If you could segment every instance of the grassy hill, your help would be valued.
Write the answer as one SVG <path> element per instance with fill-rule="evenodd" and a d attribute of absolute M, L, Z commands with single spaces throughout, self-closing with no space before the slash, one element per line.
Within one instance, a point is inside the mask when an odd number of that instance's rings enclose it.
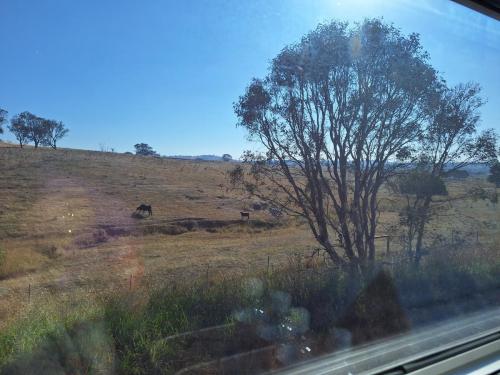
<path fill-rule="evenodd" d="M 183 278 L 190 279 L 206 273 L 209 267 L 209 276 L 221 273 L 236 273 L 267 266 L 269 255 L 273 264 L 286 262 L 292 252 L 309 252 L 314 243 L 305 227 L 276 222 L 264 211 L 252 211 L 250 223 L 240 222 L 240 211 L 251 208 L 253 201 L 227 191 L 225 173 L 232 163 L 164 159 L 78 150 L 58 150 L 9 147 L 1 147 L 0 152 L 0 245 L 5 254 L 0 270 L 0 293 L 3 302 L 0 307 L 0 321 L 6 323 L 28 300 L 28 289 L 31 289 L 31 301 L 56 295 L 87 293 L 90 289 L 104 292 L 119 287 L 130 288 L 130 276 L 134 285 Z M 153 216 L 140 219 L 131 216 L 140 203 L 152 204 Z"/>
<path fill-rule="evenodd" d="M 0 149 L 0 246 L 4 254 L 0 267 L 0 323 L 5 324 L 30 301 L 65 296 L 86 296 L 90 293 L 105 294 L 113 290 L 183 280 L 257 271 L 271 267 L 289 263 L 295 254 L 309 254 L 316 245 L 305 224 L 289 219 L 276 221 L 264 210 L 252 210 L 256 201 L 226 190 L 226 173 L 233 163 L 167 159 L 69 149 L 21 148 L 4 143 Z M 461 236 L 471 241 L 479 234 L 482 246 L 493 249 L 498 245 L 497 223 L 500 218 L 498 207 L 485 201 L 456 201 L 430 229 L 431 233 L 445 238 Z M 397 236 L 398 204 L 385 190 L 381 195 L 382 209 L 378 233 Z M 448 181 L 452 193 L 460 193 L 468 186 L 485 184 L 483 179 L 469 179 L 465 181 Z M 141 203 L 152 204 L 154 216 L 143 218 L 133 217 L 134 210 Z M 240 210 L 251 210 L 251 220 L 247 223 L 240 220 Z M 391 251 L 398 251 L 402 246 L 393 240 Z M 385 240 L 379 243 L 380 254 L 385 253 Z"/>

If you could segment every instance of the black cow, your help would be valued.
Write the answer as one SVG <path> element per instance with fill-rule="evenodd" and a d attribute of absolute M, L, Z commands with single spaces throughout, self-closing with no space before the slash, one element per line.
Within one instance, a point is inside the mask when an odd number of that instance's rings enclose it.
<path fill-rule="evenodd" d="M 137 206 L 136 212 L 148 212 L 148 216 L 152 216 L 152 206 L 150 205 L 141 204 L 138 208 Z"/>

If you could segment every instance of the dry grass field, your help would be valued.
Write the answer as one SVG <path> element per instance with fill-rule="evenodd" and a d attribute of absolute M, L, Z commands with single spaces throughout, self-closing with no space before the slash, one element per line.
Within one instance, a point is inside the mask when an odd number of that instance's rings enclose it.
<path fill-rule="evenodd" d="M 309 250 L 314 244 L 305 227 L 275 222 L 266 212 L 252 211 L 250 223 L 240 221 L 240 211 L 248 208 L 252 201 L 226 191 L 225 171 L 232 166 L 227 163 L 159 159 L 88 151 L 8 148 L 2 147 L 0 153 L 0 247 L 6 252 L 0 270 L 0 322 L 5 323 L 16 316 L 16 312 L 28 302 L 28 289 L 31 288 L 31 304 L 40 296 L 85 295 L 89 290 L 102 292 L 119 287 L 130 288 L 130 276 L 134 286 L 146 282 L 189 279 L 209 271 L 209 275 L 230 272 L 245 272 L 249 269 L 267 266 L 268 254 L 274 263 L 286 261 L 289 253 Z M 135 209 L 142 202 L 153 205 L 153 217 L 141 219 L 131 217 Z"/>
<path fill-rule="evenodd" d="M 290 219 L 276 221 L 265 210 L 252 210 L 253 201 L 226 190 L 226 171 L 232 167 L 232 163 L 176 160 L 77 150 L 22 149 L 4 144 L 0 148 L 0 248 L 5 253 L 0 269 L 0 329 L 29 307 L 48 299 L 56 301 L 88 300 L 116 289 L 138 288 L 145 285 L 176 282 L 201 277 L 213 278 L 220 274 L 239 273 L 266 269 L 269 259 L 272 267 L 287 263 L 293 254 L 309 254 L 316 245 L 305 225 Z M 500 239 L 498 224 L 500 217 L 498 206 L 486 201 L 460 201 L 451 206 L 440 218 L 432 223 L 431 232 L 449 238 L 452 230 L 479 249 L 498 254 Z M 388 199 L 383 205 L 380 234 L 391 232 L 398 221 L 398 203 Z M 466 181 L 449 182 L 449 189 L 455 195 L 475 184 L 485 185 L 484 178 L 470 178 Z M 131 216 L 140 203 L 152 204 L 154 216 L 141 219 Z M 240 210 L 251 210 L 251 221 L 240 221 Z M 392 250 L 396 252 L 399 246 L 395 241 Z M 385 243 L 381 242 L 381 252 L 385 251 Z M 388 191 L 384 191 L 385 198 L 391 198 Z M 474 233 L 480 235 L 477 243 Z"/>

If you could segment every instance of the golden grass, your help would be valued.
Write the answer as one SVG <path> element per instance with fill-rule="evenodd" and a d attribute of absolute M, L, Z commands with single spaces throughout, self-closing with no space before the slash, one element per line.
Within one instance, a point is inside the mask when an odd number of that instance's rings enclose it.
<path fill-rule="evenodd" d="M 277 226 L 262 226 L 239 223 L 239 211 L 248 209 L 253 201 L 226 190 L 225 172 L 232 167 L 232 163 L 175 160 L 76 150 L 23 149 L 2 147 L 0 151 L 0 245 L 5 251 L 5 260 L 0 267 L 0 328 L 7 325 L 28 307 L 28 288 L 32 289 L 30 305 L 47 302 L 88 299 L 120 289 L 135 288 L 143 285 L 190 280 L 197 277 L 213 276 L 266 269 L 269 255 L 271 266 L 283 265 L 293 253 L 309 254 L 316 244 L 305 225 L 289 220 Z M 431 231 L 448 237 L 452 229 L 466 233 L 478 231 L 483 248 L 497 251 L 500 237 L 497 225 L 500 214 L 497 206 L 480 201 L 472 202 L 456 202 L 440 219 L 432 222 Z M 202 228 L 177 235 L 160 233 L 176 224 L 176 220 L 192 218 L 195 224 L 200 219 L 222 223 L 210 233 Z M 386 200 L 381 217 L 380 234 L 385 234 L 398 220 L 398 202 Z M 152 204 L 154 216 L 140 220 L 130 217 L 140 203 Z M 264 211 L 253 211 L 250 216 L 255 223 L 272 223 L 273 219 Z M 463 182 L 452 182 L 450 188 L 455 195 L 465 188 Z M 485 184 L 483 179 L 469 179 L 466 184 Z M 385 241 L 379 241 L 381 253 L 385 250 Z M 399 245 L 393 242 L 391 250 L 397 250 Z M 50 252 L 51 247 L 57 249 L 55 254 Z M 391 198 L 387 190 L 382 195 Z"/>

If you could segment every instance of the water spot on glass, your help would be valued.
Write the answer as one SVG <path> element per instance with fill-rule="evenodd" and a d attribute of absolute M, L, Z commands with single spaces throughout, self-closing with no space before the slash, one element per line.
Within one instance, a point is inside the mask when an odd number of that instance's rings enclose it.
<path fill-rule="evenodd" d="M 280 291 L 272 291 L 271 294 L 272 305 L 272 309 L 277 312 L 285 313 L 289 310 L 291 303 L 291 298 L 290 294 Z"/>
<path fill-rule="evenodd" d="M 310 315 L 307 309 L 299 307 L 295 308 L 291 308 L 288 315 L 287 320 L 287 326 L 290 327 L 289 331 L 293 330 L 299 334 L 303 334 L 309 330 L 310 320 Z"/>
<path fill-rule="evenodd" d="M 258 298 L 262 296 L 264 290 L 264 286 L 263 282 L 259 279 L 255 278 L 249 278 L 244 281 L 243 286 L 243 291 L 246 296 L 252 298 Z"/>
<path fill-rule="evenodd" d="M 274 341 L 279 339 L 283 336 L 282 335 L 278 327 L 279 326 L 268 324 L 260 324 L 259 326 L 258 324 L 256 331 L 258 336 L 265 340 L 270 341 Z"/>

